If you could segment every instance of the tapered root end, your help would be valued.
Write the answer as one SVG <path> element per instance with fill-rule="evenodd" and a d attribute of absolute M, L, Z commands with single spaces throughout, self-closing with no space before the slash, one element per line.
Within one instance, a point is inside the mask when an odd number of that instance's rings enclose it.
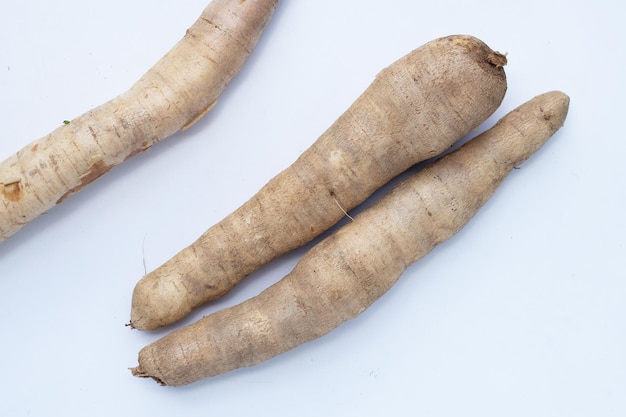
<path fill-rule="evenodd" d="M 556 132 L 564 123 L 568 113 L 570 101 L 570 97 L 566 94 L 560 91 L 552 91 L 544 94 L 543 96 L 548 104 L 547 108 L 543 108 L 544 114 L 544 119 L 550 122 Z"/>
<path fill-rule="evenodd" d="M 129 368 L 133 376 L 141 378 L 149 378 L 153 380 L 162 386 L 168 385 L 163 382 L 163 381 L 156 377 L 152 376 L 148 374 L 142 369 L 141 365 L 137 365 L 139 366 L 133 368 Z"/>
<path fill-rule="evenodd" d="M 537 96 L 519 106 L 498 121 L 495 126 L 468 143 L 469 147 L 474 148 L 478 155 L 488 148 L 491 155 L 503 167 L 514 168 L 525 161 L 545 144 L 564 124 L 569 108 L 569 96 L 559 91 L 551 91 Z M 480 156 L 474 156 L 477 160 Z"/>
<path fill-rule="evenodd" d="M 535 136 L 540 140 L 539 147 L 555 134 L 564 124 L 568 114 L 569 109 L 570 99 L 568 95 L 560 91 L 551 91 L 540 95 L 529 101 L 529 103 L 535 103 L 536 114 L 540 121 L 537 125 L 537 133 Z"/>
<path fill-rule="evenodd" d="M 158 270 L 147 275 L 138 282 L 133 291 L 131 307 L 130 327 L 137 330 L 148 331 L 154 330 L 173 323 L 189 314 L 194 306 L 190 299 L 185 285 L 177 280 L 175 274 L 173 279 L 171 274 L 156 274 L 162 270 Z"/>

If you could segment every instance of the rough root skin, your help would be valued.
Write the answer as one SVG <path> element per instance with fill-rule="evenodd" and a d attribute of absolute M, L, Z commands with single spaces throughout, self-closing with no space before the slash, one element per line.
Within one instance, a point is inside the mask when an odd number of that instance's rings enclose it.
<path fill-rule="evenodd" d="M 241 1 L 237 0 L 213 0 L 179 43 L 125 93 L 61 126 L 46 136 L 31 143 L 0 164 L 0 243 L 27 223 L 95 180 L 121 162 L 149 148 L 155 143 L 189 126 L 210 109 L 219 95 L 241 67 L 256 44 L 278 1 L 274 0 Z"/>
<path fill-rule="evenodd" d="M 165 386 L 166 384 L 157 377 L 148 375 L 146 372 L 145 373 L 141 367 L 142 366 L 138 366 L 133 368 L 129 368 L 133 376 L 141 378 L 149 378 L 153 380 L 159 384 L 160 385 Z"/>
<path fill-rule="evenodd" d="M 434 40 L 415 50 L 381 71 L 370 86 L 350 107 L 295 163 L 279 174 L 239 209 L 203 234 L 199 239 L 156 270 L 145 276 L 136 286 L 132 299 L 131 321 L 136 329 L 152 330 L 172 323 L 186 316 L 193 308 L 222 296 L 249 274 L 273 259 L 308 242 L 332 226 L 381 186 L 414 164 L 438 155 L 479 125 L 499 107 L 506 90 L 506 77 L 502 67 L 492 62 L 497 54 L 481 41 L 471 36 L 456 35 Z"/>
<path fill-rule="evenodd" d="M 254 365 L 323 335 L 362 312 L 389 289 L 397 280 L 407 267 L 429 253 L 435 247 L 458 232 L 478 211 L 512 170 L 532 155 L 564 124 L 570 101 L 564 93 L 554 91 L 538 96 L 508 114 L 492 128 L 403 182 L 345 226 L 306 253 L 290 274 L 257 296 L 237 305 L 214 313 L 193 324 L 177 330 L 141 350 L 139 354 L 139 368 L 142 376 L 149 376 L 166 385 L 180 386 L 239 368 Z"/>

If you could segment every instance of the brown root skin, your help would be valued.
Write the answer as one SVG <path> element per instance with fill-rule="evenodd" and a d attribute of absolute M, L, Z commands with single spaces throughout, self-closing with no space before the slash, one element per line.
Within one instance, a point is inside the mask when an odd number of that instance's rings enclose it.
<path fill-rule="evenodd" d="M 564 124 L 570 100 L 565 94 L 555 91 L 538 96 L 503 117 L 494 127 L 400 184 L 345 226 L 306 253 L 290 274 L 258 295 L 240 304 L 214 313 L 191 325 L 179 329 L 142 349 L 139 354 L 139 365 L 133 372 L 137 375 L 152 378 L 164 385 L 180 386 L 246 366 L 252 366 L 326 334 L 344 322 L 359 315 L 391 287 L 407 267 L 429 253 L 435 247 L 458 232 L 486 202 L 509 173 L 542 146 Z"/>
<path fill-rule="evenodd" d="M 243 2 L 239 0 L 213 0 L 179 42 L 139 80 L 125 93 L 63 125 L 45 137 L 31 143 L 0 164 L 0 242 L 17 232 L 22 226 L 69 197 L 123 161 L 149 148 L 155 143 L 192 125 L 210 109 L 231 79 L 237 74 L 260 37 L 279 0 L 260 0 Z M 7 179 L 20 179 L 7 185 Z"/>
<path fill-rule="evenodd" d="M 133 368 L 129 368 L 133 376 L 141 378 L 148 378 L 152 379 L 160 385 L 164 386 L 168 384 L 166 384 L 157 377 L 148 375 L 148 374 L 144 372 L 140 365 L 137 367 Z"/>
<path fill-rule="evenodd" d="M 412 165 L 440 154 L 484 121 L 499 107 L 506 90 L 506 76 L 501 66 L 506 61 L 481 41 L 471 36 L 455 35 L 434 40 L 408 54 L 381 71 L 372 83 L 320 138 L 289 167 L 275 177 L 244 205 L 207 231 L 195 242 L 139 281 L 134 291 L 131 312 L 131 323 L 139 330 L 152 330 L 172 323 L 186 316 L 196 307 L 222 296 L 249 274 L 273 259 L 310 241 L 339 221 L 350 210 L 362 202 L 380 187 Z M 500 57 L 494 65 L 495 56 Z"/>

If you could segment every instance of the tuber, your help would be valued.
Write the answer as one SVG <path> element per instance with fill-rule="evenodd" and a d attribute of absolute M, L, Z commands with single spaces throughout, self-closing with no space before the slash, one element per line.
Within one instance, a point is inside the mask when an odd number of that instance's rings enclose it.
<path fill-rule="evenodd" d="M 0 242 L 4 241 L 27 223 L 81 189 L 118 164 L 178 131 L 188 128 L 211 108 L 224 88 L 239 71 L 259 39 L 279 0 L 213 0 L 179 42 L 126 92 L 102 105 L 64 124 L 46 136 L 31 143 L 0 164 Z"/>
<path fill-rule="evenodd" d="M 499 107 L 506 90 L 506 78 L 503 68 L 506 58 L 472 36 L 456 35 L 434 40 L 411 52 L 380 72 L 369 87 L 356 100 L 294 163 L 271 180 L 255 195 L 238 209 L 202 234 L 196 241 L 140 280 L 133 292 L 130 326 L 142 330 L 152 330 L 172 323 L 186 316 L 196 307 L 223 295 L 253 271 L 275 258 L 312 240 L 337 222 L 350 210 L 362 202 L 381 186 L 416 163 L 438 155 L 483 122 Z"/>
<path fill-rule="evenodd" d="M 140 351 L 138 367 L 132 369 L 133 375 L 153 378 L 161 384 L 179 386 L 264 361 L 306 342 L 318 338 L 362 312 L 390 288 L 407 267 L 430 252 L 433 248 L 459 231 L 488 199 L 511 170 L 524 161 L 561 127 L 568 111 L 569 97 L 557 91 L 538 96 L 506 115 L 491 129 L 399 184 L 380 200 L 305 254 L 290 274 L 255 297 L 235 306 L 221 310 L 163 337 Z"/>

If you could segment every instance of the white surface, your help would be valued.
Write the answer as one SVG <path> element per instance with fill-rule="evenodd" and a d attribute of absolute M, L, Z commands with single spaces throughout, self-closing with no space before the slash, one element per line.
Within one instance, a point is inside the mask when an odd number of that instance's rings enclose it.
<path fill-rule="evenodd" d="M 283 0 L 256 51 L 209 116 L 185 133 L 177 135 L 129 161 L 35 221 L 0 246 L 0 324 L 2 328 L 0 410 L 1 416 L 188 416 L 225 415 L 322 416 L 326 415 L 519 416 L 626 416 L 626 326 L 625 195 L 623 111 L 625 54 L 623 12 L 611 1 L 441 2 L 345 0 Z M 407 271 L 398 284 L 361 316 L 323 338 L 258 366 L 176 389 L 132 377 L 126 367 L 135 366 L 137 351 L 166 332 L 145 334 L 127 329 L 131 290 L 146 268 L 154 269 L 243 202 L 308 147 L 359 94 L 385 65 L 433 38 L 462 32 L 480 37 L 493 48 L 509 54 L 507 98 L 488 124 L 536 94 L 559 88 L 572 96 L 567 125 L 539 152 L 511 176 L 478 216 L 458 235 Z M 105 2 L 22 0 L 0 6 L 0 158 L 4 158 L 73 117 L 124 91 L 181 37 L 205 6 L 205 1 L 113 1 Z M 303 251 L 298 251 L 257 272 L 223 301 L 196 313 L 187 323 L 220 307 L 246 299 L 289 271 Z"/>

